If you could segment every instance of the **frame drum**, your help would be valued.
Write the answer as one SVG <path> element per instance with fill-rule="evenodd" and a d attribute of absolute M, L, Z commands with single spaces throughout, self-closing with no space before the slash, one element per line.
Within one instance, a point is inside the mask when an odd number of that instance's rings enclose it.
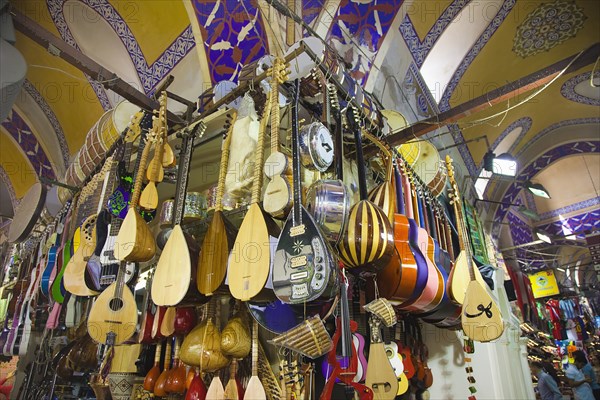
<path fill-rule="evenodd" d="M 436 148 L 430 143 L 426 141 L 420 141 L 418 144 L 420 148 L 419 156 L 414 165 L 413 168 L 418 175 L 429 188 L 434 196 L 437 196 L 442 193 L 446 182 L 446 170 L 444 165 Z"/>
<path fill-rule="evenodd" d="M 24 241 L 30 234 L 38 220 L 44 208 L 46 197 L 46 188 L 36 181 L 21 200 L 14 213 L 14 215 L 8 231 L 8 241 L 11 243 L 18 243 Z"/>
<path fill-rule="evenodd" d="M 109 111 L 110 115 L 105 119 L 101 118 L 99 125 L 99 141 L 104 150 L 104 153 L 110 149 L 129 125 L 133 116 L 140 111 L 140 108 L 128 101 L 120 101 L 113 110 Z"/>

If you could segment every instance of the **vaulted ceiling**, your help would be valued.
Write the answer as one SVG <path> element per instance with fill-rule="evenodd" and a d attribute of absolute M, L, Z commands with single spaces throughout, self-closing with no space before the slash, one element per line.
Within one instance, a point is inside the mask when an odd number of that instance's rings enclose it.
<path fill-rule="evenodd" d="M 296 12 L 322 37 L 338 50 L 352 67 L 351 73 L 367 91 L 373 92 L 386 107 L 402 111 L 411 123 L 447 110 L 501 86 L 542 70 L 557 62 L 581 52 L 600 41 L 600 2 L 555 0 L 545 1 L 488 0 L 484 2 L 464 0 L 393 1 L 373 0 L 296 0 Z M 205 1 L 28 0 L 11 2 L 12 11 L 25 15 L 149 96 L 170 73 L 176 78 L 169 90 L 193 101 L 206 89 L 222 81 L 237 81 L 241 67 L 267 54 L 284 54 L 290 46 L 286 40 L 286 21 L 263 0 Z M 522 183 L 491 179 L 482 192 L 485 199 L 523 204 L 541 214 L 541 221 L 529 221 L 512 206 L 484 206 L 484 219 L 495 220 L 494 233 L 499 238 L 509 216 L 522 219 L 527 226 L 540 225 L 550 230 L 566 224 L 581 232 L 599 228 L 600 199 L 598 191 L 600 130 L 600 75 L 592 64 L 559 76 L 532 98 L 528 98 L 542 87 L 532 89 L 465 118 L 450 126 L 451 135 L 441 135 L 447 127 L 430 134 L 436 144 L 446 146 L 485 135 L 496 153 L 511 152 L 519 161 L 519 179 L 531 179 L 542 184 L 552 193 L 552 199 L 534 199 L 523 191 Z M 28 65 L 26 80 L 8 119 L 0 127 L 0 214 L 12 214 L 12 208 L 40 175 L 62 180 L 67 168 L 89 133 L 102 128 L 94 126 L 103 114 L 117 105 L 121 98 L 18 31 L 15 46 L 23 55 Z M 483 156 L 488 149 L 483 141 L 475 141 L 456 148 L 466 169 L 462 174 L 477 178 L 481 172 Z M 519 244 L 523 239 L 515 233 L 506 244 Z M 181 111 L 183 106 L 173 103 L 172 111 Z"/>

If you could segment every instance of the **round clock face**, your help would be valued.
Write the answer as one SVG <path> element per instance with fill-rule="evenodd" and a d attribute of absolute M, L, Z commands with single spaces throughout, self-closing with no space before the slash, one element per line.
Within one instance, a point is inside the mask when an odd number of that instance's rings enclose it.
<path fill-rule="evenodd" d="M 311 141 L 311 151 L 316 168 L 320 171 L 325 171 L 333 162 L 334 152 L 332 135 L 326 127 L 320 124 L 317 129 L 314 129 L 313 137 Z"/>

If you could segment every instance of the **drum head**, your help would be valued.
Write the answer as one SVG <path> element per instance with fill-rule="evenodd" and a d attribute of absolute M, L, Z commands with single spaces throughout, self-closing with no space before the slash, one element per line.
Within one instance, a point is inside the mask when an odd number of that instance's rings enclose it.
<path fill-rule="evenodd" d="M 440 172 L 440 157 L 436 148 L 430 143 L 425 141 L 418 142 L 420 150 L 419 152 L 419 156 L 413 168 L 422 180 L 427 184 L 431 183 L 436 178 Z"/>
<path fill-rule="evenodd" d="M 48 191 L 46 197 L 45 203 L 45 207 L 48 211 L 51 216 L 54 217 L 59 213 L 63 206 L 63 202 L 60 200 L 58 192 L 59 186 L 52 186 Z"/>
<path fill-rule="evenodd" d="M 26 239 L 32 230 L 39 218 L 43 209 L 46 198 L 46 188 L 37 181 L 28 191 L 22 199 L 14 214 L 13 219 L 10 225 L 8 233 L 8 241 L 11 243 L 19 243 Z"/>
<path fill-rule="evenodd" d="M 309 72 L 316 66 L 315 62 L 305 53 L 303 53 L 290 62 L 290 73 L 287 80 L 294 80 L 308 76 Z M 285 55 L 287 56 L 299 47 L 302 42 L 309 48 L 322 60 L 325 50 L 325 46 L 320 39 L 313 37 L 307 37 L 293 44 L 288 50 Z"/>
<path fill-rule="evenodd" d="M 409 166 L 413 167 L 418 159 L 420 154 L 420 147 L 418 142 L 409 142 L 396 147 L 400 153 L 405 161 L 409 164 Z"/>
<path fill-rule="evenodd" d="M 112 113 L 112 121 L 114 128 L 118 134 L 117 139 L 127 128 L 132 118 L 136 113 L 140 111 L 140 107 L 126 100 L 119 103 L 114 109 Z M 112 142 L 108 147 L 112 146 Z"/>

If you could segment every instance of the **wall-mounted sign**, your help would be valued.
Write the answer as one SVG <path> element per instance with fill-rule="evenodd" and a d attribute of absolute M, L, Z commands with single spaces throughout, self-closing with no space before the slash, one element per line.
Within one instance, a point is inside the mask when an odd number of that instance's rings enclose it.
<path fill-rule="evenodd" d="M 559 294 L 559 288 L 553 270 L 547 270 L 532 274 L 528 275 L 530 282 L 534 298 L 540 298 L 554 295 Z"/>

